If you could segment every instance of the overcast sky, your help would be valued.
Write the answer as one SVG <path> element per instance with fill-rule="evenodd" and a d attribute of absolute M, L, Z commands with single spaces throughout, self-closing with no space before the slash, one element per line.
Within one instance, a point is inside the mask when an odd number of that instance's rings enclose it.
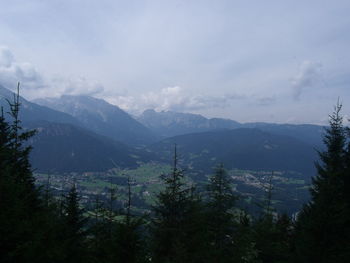
<path fill-rule="evenodd" d="M 68 94 L 85 94 L 103 98 L 134 114 L 148 108 L 199 113 L 209 117 L 224 117 L 244 122 L 255 121 L 294 123 L 325 123 L 338 97 L 343 102 L 345 115 L 350 113 L 350 0 L 332 0 L 325 1 L 269 0 L 214 0 L 153 1 L 141 0 L 110 1 L 96 0 L 21 0 L 0 0 L 0 83 L 12 89 L 17 81 L 22 81 L 22 95 L 30 99 Z"/>

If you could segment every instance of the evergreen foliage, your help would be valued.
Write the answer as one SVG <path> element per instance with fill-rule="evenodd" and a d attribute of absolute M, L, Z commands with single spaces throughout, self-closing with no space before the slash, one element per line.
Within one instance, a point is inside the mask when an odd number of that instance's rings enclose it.
<path fill-rule="evenodd" d="M 233 248 L 236 224 L 233 212 L 234 205 L 237 198 L 234 193 L 232 183 L 223 166 L 223 164 L 221 164 L 216 167 L 215 174 L 210 179 L 210 183 L 208 187 L 207 218 L 208 216 L 207 224 L 209 235 L 210 250 L 212 251 L 212 255 L 213 262 L 230 262 L 234 252 Z"/>
<path fill-rule="evenodd" d="M 146 258 L 146 251 L 142 233 L 144 222 L 144 218 L 135 217 L 134 218 L 130 211 L 131 203 L 131 190 L 129 186 L 128 202 L 127 200 L 126 213 L 117 212 L 114 207 L 114 204 L 117 199 L 116 194 L 116 189 L 112 188 L 110 190 L 110 196 L 107 209 L 103 207 L 103 204 L 97 199 L 96 201 L 94 215 L 95 213 L 94 222 L 90 228 L 91 238 L 89 241 L 89 249 L 91 253 L 91 258 L 92 262 L 102 262 L 106 263 L 113 262 L 120 262 L 133 263 L 144 262 Z"/>
<path fill-rule="evenodd" d="M 188 187 L 184 182 L 184 177 L 183 170 L 178 168 L 178 159 L 176 146 L 175 144 L 174 158 L 174 162 L 171 174 L 166 176 L 164 174 L 161 178 L 166 186 L 164 190 L 157 195 L 157 202 L 153 209 L 154 211 L 154 217 L 152 221 L 152 227 L 151 231 L 152 237 L 152 262 L 160 262 L 164 263 L 177 262 L 200 262 L 201 256 L 195 254 L 193 250 L 198 251 L 196 246 L 200 244 L 193 244 L 192 241 L 197 239 L 197 235 L 201 234 L 197 227 L 192 228 L 193 224 L 197 226 L 202 226 L 193 221 L 199 215 L 199 201 L 195 196 L 193 187 Z"/>
<path fill-rule="evenodd" d="M 18 116 L 20 103 L 19 102 L 19 96 L 15 94 L 13 103 L 9 102 L 11 111 L 8 114 L 14 119 L 11 124 L 7 123 L 2 108 L 0 119 L 0 216 L 0 262 L 23 262 L 29 259 L 32 253 L 34 247 L 36 249 L 41 245 L 37 242 L 39 234 L 35 219 L 38 214 L 32 212 L 38 210 L 40 205 L 40 201 L 38 197 L 38 192 L 35 188 L 34 183 L 34 179 L 28 159 L 28 155 L 30 151 L 30 147 L 23 146 L 23 143 L 35 133 L 31 131 L 22 132 Z"/>
<path fill-rule="evenodd" d="M 266 190 L 267 194 L 261 217 L 257 219 L 235 207 L 237 198 L 233 190 L 232 183 L 222 164 L 217 166 L 204 193 L 199 194 L 194 186 L 190 186 L 185 179 L 183 170 L 179 168 L 177 150 L 175 145 L 173 168 L 171 174 L 160 176 L 165 188 L 157 196 L 157 200 L 149 219 L 132 215 L 131 190 L 131 179 L 128 180 L 128 198 L 124 211 L 116 211 L 117 190 L 111 187 L 109 202 L 104 204 L 97 199 L 93 210 L 88 217 L 80 203 L 80 199 L 76 184 L 60 199 L 51 195 L 49 178 L 45 189 L 36 186 L 29 160 L 30 147 L 25 143 L 36 132 L 23 130 L 19 118 L 20 103 L 18 93 L 12 102 L 8 102 L 10 106 L 9 114 L 13 121 L 9 124 L 2 109 L 0 118 L 0 262 L 60 262 L 139 263 L 143 262 L 166 263 L 228 262 L 243 263 L 333 262 L 350 262 L 350 130 L 344 126 L 339 102 L 330 118 L 330 125 L 323 139 L 327 150 L 319 153 L 321 162 L 316 163 L 318 175 L 312 179 L 311 200 L 299 214 L 295 223 L 286 215 L 279 215 L 272 210 L 272 175 Z"/>
<path fill-rule="evenodd" d="M 86 219 L 83 214 L 84 210 L 80 206 L 79 202 L 79 198 L 75 184 L 74 183 L 69 192 L 65 197 L 63 201 L 63 205 L 62 224 L 63 228 L 61 233 L 62 237 L 65 255 L 65 262 L 85 262 L 84 255 L 85 257 L 85 233 L 84 228 L 86 223 Z"/>
<path fill-rule="evenodd" d="M 350 262 L 350 223 L 349 202 L 346 197 L 348 195 L 346 182 L 348 182 L 349 174 L 346 168 L 348 159 L 350 154 L 349 150 L 346 146 L 347 139 L 343 123 L 343 119 L 340 113 L 342 105 L 338 103 L 334 111 L 330 116 L 330 126 L 326 131 L 324 138 L 324 142 L 326 146 L 326 150 L 319 153 L 321 162 L 316 164 L 318 175 L 313 178 L 311 191 L 311 200 L 303 209 L 298 217 L 296 229 L 296 254 L 298 262 Z"/>

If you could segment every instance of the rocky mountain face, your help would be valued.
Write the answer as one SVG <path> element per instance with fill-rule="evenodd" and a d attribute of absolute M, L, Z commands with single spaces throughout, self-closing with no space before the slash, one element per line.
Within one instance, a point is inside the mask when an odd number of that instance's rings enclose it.
<path fill-rule="evenodd" d="M 322 143 L 320 138 L 325 128 L 315 125 L 301 125 L 258 123 L 239 123 L 232 120 L 216 118 L 209 119 L 197 114 L 170 112 L 156 112 L 152 110 L 147 110 L 136 120 L 119 108 L 103 100 L 85 96 L 62 96 L 61 98 L 44 99 L 36 100 L 36 104 L 20 98 L 21 105 L 20 118 L 25 128 L 37 129 L 38 133 L 30 141 L 34 148 L 32 155 L 33 167 L 40 170 L 67 171 L 101 171 L 109 169 L 116 165 L 122 167 L 132 167 L 141 162 L 158 161 L 169 163 L 172 157 L 173 145 L 176 143 L 185 165 L 191 170 L 205 173 L 210 172 L 213 166 L 219 162 L 224 162 L 227 168 L 231 168 L 263 170 L 291 170 L 313 175 L 313 164 L 317 157 L 315 149 L 320 149 Z M 0 103 L 6 116 L 9 109 L 8 100 L 13 101 L 13 93 L 0 85 Z"/>
<path fill-rule="evenodd" d="M 202 132 L 219 129 L 231 129 L 239 127 L 241 125 L 237 122 L 232 120 L 227 119 L 223 119 L 217 118 L 209 119 L 197 114 L 183 113 L 168 111 L 157 112 L 151 109 L 150 109 L 143 112 L 137 119 L 139 121 L 154 132 L 158 134 L 163 138 L 192 133 Z"/>
<path fill-rule="evenodd" d="M 20 120 L 25 124 L 34 121 L 45 120 L 60 123 L 69 123 L 79 126 L 83 125 L 78 120 L 69 114 L 54 110 L 47 107 L 36 104 L 27 100 L 22 97 L 20 97 L 21 108 L 19 114 Z M 10 116 L 6 113 L 10 111 L 9 102 L 13 103 L 14 96 L 13 92 L 0 85 L 0 104 L 5 114 L 5 118 Z"/>
<path fill-rule="evenodd" d="M 38 133 L 27 142 L 34 148 L 30 156 L 33 169 L 37 171 L 48 172 L 66 172 L 89 171 L 105 171 L 116 166 L 121 167 L 134 167 L 141 161 L 147 162 L 155 159 L 148 153 L 103 135 L 96 133 L 89 128 L 90 121 L 84 121 L 84 118 L 79 119 L 69 114 L 59 111 L 28 101 L 20 96 L 20 110 L 19 115 L 22 125 L 26 129 L 35 129 Z M 9 114 L 10 108 L 8 101 L 12 102 L 14 97 L 14 93 L 0 85 L 0 104 L 7 119 L 11 122 Z M 87 118 L 93 118 L 89 114 Z M 124 129 L 129 129 L 125 125 Z M 128 120 L 128 116 L 124 117 Z M 91 111 L 92 116 L 94 111 Z"/>
<path fill-rule="evenodd" d="M 52 98 L 35 100 L 35 102 L 41 105 L 69 114 L 81 122 L 85 128 L 87 128 L 97 133 L 127 144 L 134 145 L 145 145 L 157 141 L 157 136 L 144 126 L 133 118 L 127 113 L 116 106 L 112 105 L 101 99 L 97 99 L 89 96 L 63 96 L 59 98 Z"/>
<path fill-rule="evenodd" d="M 316 147 L 322 147 L 322 135 L 324 131 L 324 127 L 318 125 L 304 124 L 299 125 L 289 124 L 259 123 L 240 123 L 229 119 L 215 118 L 209 119 L 197 114 L 183 113 L 168 111 L 157 112 L 153 110 L 145 110 L 137 119 L 144 125 L 164 138 L 180 135 L 226 129 L 249 128 L 255 128 L 272 134 L 289 136 L 302 141 Z"/>

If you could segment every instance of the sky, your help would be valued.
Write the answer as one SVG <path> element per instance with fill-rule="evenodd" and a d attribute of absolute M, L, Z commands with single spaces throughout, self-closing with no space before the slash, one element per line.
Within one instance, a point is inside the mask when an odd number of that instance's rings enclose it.
<path fill-rule="evenodd" d="M 258 121 L 284 123 L 326 123 L 338 99 L 343 103 L 343 114 L 350 117 L 350 1 L 346 0 L 283 0 L 181 0 L 156 1 L 140 0 L 49 0 L 0 0 L 0 84 L 12 90 L 21 81 L 21 93 L 26 98 L 57 97 L 63 94 L 78 95 L 89 95 L 104 99 L 133 114 L 138 114 L 147 108 L 197 113 L 209 117 L 229 118 L 242 122 Z"/>

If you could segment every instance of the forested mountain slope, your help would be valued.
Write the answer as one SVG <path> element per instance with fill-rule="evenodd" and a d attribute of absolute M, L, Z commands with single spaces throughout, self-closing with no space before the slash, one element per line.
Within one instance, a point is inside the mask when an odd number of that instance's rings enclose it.
<path fill-rule="evenodd" d="M 165 139 L 149 147 L 153 151 L 163 158 L 169 159 L 169 155 L 171 155 L 174 143 L 177 145 L 181 161 L 191 170 L 209 172 L 216 163 L 223 162 L 228 169 L 235 168 L 242 169 L 265 170 L 285 170 L 302 172 L 310 176 L 315 172 L 313 164 L 317 158 L 317 154 L 313 147 L 301 141 L 291 137 L 264 132 L 257 129 L 246 129 L 224 130 L 183 135 Z"/>
<path fill-rule="evenodd" d="M 150 154 L 105 137 L 94 133 L 85 129 L 68 124 L 53 123 L 43 122 L 33 122 L 26 126 L 37 130 L 37 134 L 30 139 L 29 143 L 33 146 L 33 150 L 30 156 L 34 168 L 40 171 L 65 172 L 105 171 L 115 167 L 127 168 L 137 166 L 138 162 L 146 162 L 154 159 Z"/>

